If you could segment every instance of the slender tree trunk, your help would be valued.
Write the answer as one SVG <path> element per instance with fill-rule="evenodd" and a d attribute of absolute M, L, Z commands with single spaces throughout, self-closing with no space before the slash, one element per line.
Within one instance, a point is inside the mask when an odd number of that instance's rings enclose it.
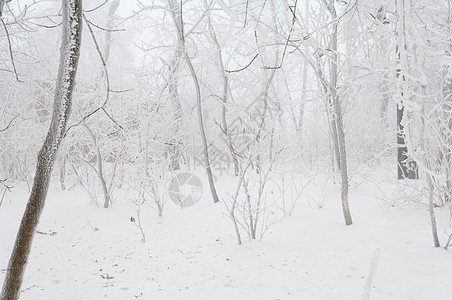
<path fill-rule="evenodd" d="M 15 300 L 19 298 L 21 285 L 33 239 L 45 202 L 57 151 L 66 131 L 67 122 L 69 118 L 72 101 L 72 92 L 74 85 L 80 50 L 82 19 L 82 0 L 63 0 L 62 14 L 63 18 L 63 34 L 58 75 L 51 123 L 46 137 L 38 156 L 36 172 L 32 189 L 19 229 L 6 274 L 1 295 L 1 300 Z"/>
<path fill-rule="evenodd" d="M 266 76 L 266 80 L 265 84 L 264 89 L 261 94 L 262 98 L 263 106 L 259 127 L 255 137 L 254 138 L 258 144 L 260 140 L 266 126 L 266 120 L 268 109 L 268 94 L 274 77 L 277 69 L 273 69 L 269 71 L 265 69 L 264 71 Z M 261 168 L 261 157 L 259 153 L 256 158 L 256 172 L 259 173 Z M 276 62 L 278 61 L 278 55 L 276 55 L 275 63 Z M 270 72 L 270 74 L 268 77 L 268 72 Z"/>
<path fill-rule="evenodd" d="M 193 66 L 189 58 L 187 53 L 185 51 L 185 57 L 190 70 L 192 75 L 195 86 L 197 97 L 198 118 L 201 136 L 203 145 L 204 157 L 209 184 L 209 185 L 214 203 L 220 202 L 219 200 L 214 183 L 213 179 L 213 175 L 210 162 L 206 132 L 204 127 L 202 109 L 201 96 L 199 82 Z"/>
<path fill-rule="evenodd" d="M 451 67 L 449 66 L 443 70 L 443 97 L 444 105 L 445 109 L 443 109 L 444 113 L 444 117 L 449 131 L 452 131 L 452 79 L 447 74 Z M 447 134 L 446 143 L 446 184 L 447 188 L 444 197 L 444 202 L 447 203 L 451 202 L 452 196 L 452 136 L 449 134 Z M 451 1 L 448 1 L 448 17 L 447 21 L 449 32 L 449 36 L 452 36 L 452 8 Z M 449 51 L 452 52 L 452 45 L 449 44 Z"/>
<path fill-rule="evenodd" d="M 95 171 L 95 172 L 98 176 L 102 189 L 104 197 L 104 208 L 108 208 L 111 202 L 111 200 L 109 190 L 107 187 L 107 184 L 103 169 L 104 164 L 102 158 L 99 145 L 98 144 L 97 139 L 91 129 L 84 123 L 83 124 L 83 125 L 87 131 L 93 143 L 94 149 L 96 154 L 97 166 L 97 170 L 93 165 L 92 167 Z M 90 161 L 86 163 L 90 164 Z"/>
<path fill-rule="evenodd" d="M 398 37 L 398 41 L 396 47 L 396 95 L 397 99 L 396 103 L 397 107 L 397 159 L 398 179 L 403 179 L 407 178 L 412 179 L 418 179 L 418 174 L 416 171 L 412 172 L 408 169 L 417 169 L 416 165 L 414 161 L 408 162 L 409 157 L 408 152 L 407 140 L 409 136 L 405 127 L 407 123 L 407 112 L 405 111 L 404 98 L 407 97 L 407 89 L 406 76 L 408 73 L 408 59 L 407 52 L 406 29 L 406 16 L 408 13 L 410 5 L 409 0 L 396 0 L 396 6 L 398 17 L 396 33 Z M 410 162 L 413 165 L 408 168 Z"/>
<path fill-rule="evenodd" d="M 346 148 L 345 135 L 343 123 L 342 109 L 338 94 L 337 95 L 338 65 L 339 62 L 337 54 L 338 21 L 333 24 L 333 30 L 331 38 L 331 43 L 330 47 L 332 51 L 332 58 L 330 63 L 331 89 L 331 94 L 334 110 L 337 135 L 337 144 L 339 152 L 339 161 L 341 177 L 341 198 L 343 213 L 346 225 L 352 225 L 352 220 L 349 207 L 348 194 L 348 174 L 347 165 Z M 328 9 L 334 21 L 337 19 L 337 14 L 334 5 L 334 0 L 329 2 Z"/>
<path fill-rule="evenodd" d="M 2 17 L 2 16 L 4 5 L 7 0 L 0 0 L 0 17 Z"/>
<path fill-rule="evenodd" d="M 403 118 L 405 113 L 404 104 L 400 102 L 397 106 L 397 163 L 398 167 L 397 168 L 398 179 L 404 179 L 409 177 L 408 173 L 407 164 L 408 154 L 407 156 L 408 149 L 406 145 L 405 136 L 405 132 L 403 122 Z"/>
<path fill-rule="evenodd" d="M 326 78 L 322 69 L 321 60 L 321 56 L 317 54 L 316 59 L 317 64 L 316 67 L 316 72 L 319 85 L 322 87 L 325 98 L 325 102 L 327 121 L 329 126 L 329 130 L 331 141 L 333 145 L 332 152 L 332 169 L 334 173 L 335 167 L 335 162 L 337 166 L 337 170 L 340 170 L 340 158 L 338 141 L 336 120 L 336 116 L 334 112 L 334 105 L 332 97 L 332 93 L 333 83 L 328 81 Z M 330 81 L 334 78 L 332 75 L 333 70 L 330 70 L 331 76 Z"/>
<path fill-rule="evenodd" d="M 120 0 L 115 0 L 110 4 L 107 20 L 107 24 L 106 28 L 108 29 L 106 32 L 106 38 L 104 58 L 106 64 L 108 62 L 110 54 L 111 38 L 113 18 L 118 7 L 120 3 Z"/>
<path fill-rule="evenodd" d="M 385 35 L 386 31 L 385 27 L 387 23 L 386 14 L 386 8 L 382 5 L 378 10 L 376 14 L 376 18 L 379 22 L 376 33 L 377 33 L 377 55 L 378 63 L 385 66 L 385 60 L 384 58 L 388 52 L 388 44 Z M 388 128 L 388 121 L 389 95 L 389 89 L 388 91 L 389 80 L 387 72 L 384 76 L 379 88 L 381 95 L 380 114 L 382 129 L 386 132 Z"/>
<path fill-rule="evenodd" d="M 170 166 L 171 170 L 180 170 L 180 159 L 181 155 L 180 146 L 178 142 L 178 138 L 180 129 L 180 125 L 183 117 L 183 112 L 181 104 L 179 99 L 178 92 L 178 76 L 177 74 L 182 57 L 182 50 L 178 42 L 175 51 L 175 56 L 173 60 L 170 65 L 170 76 L 168 85 L 168 89 L 174 109 L 174 123 L 173 127 L 174 133 L 170 146 L 169 151 L 171 162 Z"/>
<path fill-rule="evenodd" d="M 197 103 L 198 119 L 202 141 L 204 156 L 204 160 L 206 165 L 206 169 L 211 193 L 214 203 L 220 202 L 219 201 L 214 182 L 212 170 L 210 162 L 207 138 L 204 125 L 202 109 L 202 103 L 200 86 L 199 81 L 197 75 L 190 58 L 186 50 L 185 40 L 184 33 L 184 26 L 182 16 L 182 9 L 181 4 L 176 0 L 168 0 L 171 13 L 177 30 L 177 34 L 178 42 L 181 47 L 187 65 L 190 71 L 193 81 L 195 88 Z"/>
<path fill-rule="evenodd" d="M 233 148 L 232 140 L 229 132 L 227 120 L 227 111 L 229 80 L 224 67 L 221 47 L 216 36 L 215 29 L 214 31 L 209 12 L 208 17 L 209 27 L 212 39 L 216 48 L 218 60 L 218 64 L 223 82 L 222 107 L 222 129 L 226 137 L 226 142 L 231 154 L 234 166 L 234 172 L 235 176 L 239 176 L 239 169 L 238 160 L 235 152 Z"/>
<path fill-rule="evenodd" d="M 60 185 L 62 190 L 66 190 L 65 182 L 66 168 L 66 156 L 64 153 L 63 156 L 60 168 Z"/>
<path fill-rule="evenodd" d="M 382 129 L 387 132 L 388 126 L 388 118 L 389 98 L 389 92 L 388 87 L 389 83 L 388 76 L 386 73 L 382 82 L 380 86 L 381 88 L 381 92 L 382 96 L 380 108 L 380 114 L 382 125 Z"/>
<path fill-rule="evenodd" d="M 269 103 L 269 91 L 276 73 L 277 69 L 278 68 L 274 68 L 269 70 L 264 67 L 264 72 L 266 79 L 265 85 L 263 90 L 261 94 L 263 106 L 259 128 L 255 138 L 256 141 L 258 144 L 264 132 L 266 125 L 266 119 L 268 111 L 269 106 L 268 101 Z M 279 43 L 278 34 L 279 30 L 278 30 L 276 17 L 275 10 L 275 4 L 273 0 L 271 1 L 272 11 L 273 29 L 276 37 L 275 40 L 275 44 L 278 45 Z M 261 170 L 261 157 L 259 153 L 256 158 L 256 171 L 258 174 Z M 275 52 L 275 60 L 274 65 L 277 66 L 279 59 L 279 53 L 278 48 Z"/>
<path fill-rule="evenodd" d="M 334 101 L 336 100 L 333 100 L 331 95 L 330 94 L 328 101 L 328 111 L 330 119 L 331 132 L 331 136 L 333 147 L 333 151 L 334 155 L 333 160 L 333 165 L 332 167 L 334 171 L 334 161 L 336 164 L 337 170 L 339 171 L 341 170 L 340 155 L 340 150 L 338 132 L 337 124 L 338 124 L 334 106 L 335 106 Z"/>
<path fill-rule="evenodd" d="M 302 138 L 303 128 L 304 113 L 305 111 L 305 106 L 307 95 L 307 84 L 308 76 L 307 78 L 308 64 L 308 60 L 305 56 L 303 64 L 302 79 L 302 85 L 301 98 L 299 112 L 298 125 L 297 127 L 299 140 L 301 145 Z M 309 20 L 310 12 L 309 14 L 310 5 L 309 0 L 305 0 L 305 16 L 304 14 L 306 26 L 305 30 L 308 32 L 309 30 Z M 305 50 L 307 54 L 308 49 L 308 45 L 305 45 Z"/>
<path fill-rule="evenodd" d="M 429 190 L 429 212 L 431 223 L 432 231 L 432 235 L 435 247 L 439 247 L 440 244 L 437 231 L 436 216 L 435 216 L 433 200 L 434 196 L 434 187 L 431 173 L 427 171 L 425 175 L 426 179 L 426 183 Z M 424 84 L 422 87 L 422 95 L 424 99 L 422 107 L 421 126 L 419 136 L 419 143 L 421 152 L 425 153 L 426 149 L 425 148 L 424 138 L 425 124 L 425 104 L 427 95 L 426 91 L 426 87 Z M 423 158 L 424 167 L 428 170 L 430 169 L 429 163 L 424 153 Z"/>
<path fill-rule="evenodd" d="M 443 74 L 443 87 L 442 91 L 443 95 L 443 112 L 442 117 L 444 123 L 442 127 L 442 134 L 445 144 L 443 147 L 443 158 L 445 171 L 446 181 L 446 190 L 443 197 L 445 203 L 451 202 L 452 192 L 452 135 L 449 133 L 452 132 L 452 79 L 448 78 Z M 445 73 L 447 70 L 442 72 Z"/>
<path fill-rule="evenodd" d="M 428 174 L 426 175 L 427 185 L 429 189 L 429 212 L 431 224 L 432 231 L 432 235 L 435 247 L 440 247 L 440 244 L 437 231 L 436 217 L 435 216 L 433 200 L 433 194 L 434 188 L 431 176 L 432 175 Z"/>
<path fill-rule="evenodd" d="M 332 155 L 331 166 L 334 173 L 336 162 L 337 170 L 340 170 L 340 157 L 338 141 L 336 121 L 336 116 L 334 112 L 334 106 L 331 93 L 331 83 L 328 83 L 322 70 L 320 62 L 320 57 L 317 56 L 317 62 L 316 71 L 317 77 L 319 84 L 322 88 L 325 96 L 325 103 L 327 120 L 329 127 L 330 139 L 333 145 L 332 150 Z"/>

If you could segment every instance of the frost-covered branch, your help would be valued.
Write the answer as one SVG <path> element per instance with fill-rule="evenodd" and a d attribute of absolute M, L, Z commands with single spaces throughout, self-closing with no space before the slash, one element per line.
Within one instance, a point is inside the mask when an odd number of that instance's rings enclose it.
<path fill-rule="evenodd" d="M 110 98 L 110 92 L 112 92 L 110 88 L 110 81 L 106 61 L 95 36 L 91 26 L 92 23 L 88 20 L 85 14 L 83 14 L 83 18 L 87 26 L 95 46 L 97 52 L 101 61 L 102 67 L 105 75 L 106 87 L 106 94 L 105 99 L 102 105 L 86 115 L 78 122 L 72 125 L 68 128 L 67 133 L 71 129 L 83 123 L 92 116 L 96 114 L 97 112 L 101 111 L 117 126 L 121 129 L 123 128 L 107 111 L 105 107 L 106 107 Z M 117 92 L 119 91 L 114 91 Z"/>

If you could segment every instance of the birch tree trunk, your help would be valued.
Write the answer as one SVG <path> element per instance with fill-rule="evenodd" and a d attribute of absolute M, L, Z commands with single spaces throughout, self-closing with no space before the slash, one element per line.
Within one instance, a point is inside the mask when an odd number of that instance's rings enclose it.
<path fill-rule="evenodd" d="M 60 61 L 54 101 L 52 118 L 48 132 L 42 147 L 38 155 L 36 172 L 30 197 L 27 204 L 19 229 L 6 274 L 1 295 L 1 300 L 15 300 L 19 298 L 21 285 L 36 228 L 44 206 L 51 177 L 52 170 L 57 152 L 66 130 L 67 122 L 69 118 L 72 101 L 72 91 L 74 86 L 80 51 L 82 20 L 82 0 L 62 0 L 63 35 L 60 53 Z"/>

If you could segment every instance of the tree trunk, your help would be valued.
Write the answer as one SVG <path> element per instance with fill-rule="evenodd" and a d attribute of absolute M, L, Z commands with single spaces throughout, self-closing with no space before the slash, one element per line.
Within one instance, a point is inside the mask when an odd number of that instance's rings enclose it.
<path fill-rule="evenodd" d="M 66 190 L 65 182 L 66 168 L 66 156 L 64 153 L 63 156 L 60 168 L 60 185 L 62 190 Z"/>
<path fill-rule="evenodd" d="M 308 59 L 304 58 L 303 64 L 302 79 L 302 87 L 299 112 L 298 124 L 297 128 L 300 145 L 301 145 L 303 130 L 303 124 L 305 109 L 305 105 L 307 98 L 307 83 L 308 79 L 307 75 L 308 67 Z M 306 24 L 305 29 L 308 33 L 309 29 L 309 19 L 310 15 L 309 11 L 310 5 L 309 0 L 305 0 L 305 14 L 304 12 L 305 24 Z M 308 45 L 305 45 L 305 50 L 308 54 Z"/>
<path fill-rule="evenodd" d="M 442 91 L 444 102 L 443 106 L 444 118 L 446 121 L 446 127 L 448 132 L 452 131 L 452 78 L 447 74 L 450 70 L 450 66 L 443 69 L 443 87 Z M 444 195 L 444 203 L 450 203 L 452 198 L 452 155 L 451 151 L 452 145 L 452 135 L 444 133 L 446 142 L 445 153 L 446 151 L 446 167 L 446 191 Z M 449 0 L 448 5 L 448 17 L 447 22 L 448 26 L 449 36 L 452 36 L 452 4 Z M 449 44 L 449 53 L 452 52 L 452 45 Z"/>
<path fill-rule="evenodd" d="M 114 15 L 120 3 L 120 0 L 114 0 L 111 4 L 109 10 L 107 20 L 106 29 L 107 27 L 106 36 L 106 40 L 104 54 L 104 59 L 105 63 L 107 63 L 109 59 L 110 55 L 111 37 L 112 30 L 111 32 Z"/>
<path fill-rule="evenodd" d="M 377 62 L 381 65 L 386 65 L 385 57 L 388 52 L 388 44 L 385 36 L 386 32 L 385 27 L 387 23 L 386 12 L 386 8 L 382 5 L 378 10 L 376 14 L 376 18 L 379 22 L 376 33 L 377 34 L 376 38 L 377 42 L 376 46 L 377 52 Z M 381 95 L 380 114 L 382 129 L 385 133 L 388 129 L 388 121 L 389 95 L 389 91 L 388 87 L 390 83 L 389 82 L 388 74 L 386 73 L 383 78 L 380 84 L 379 89 Z"/>
<path fill-rule="evenodd" d="M 3 8 L 6 1 L 7 0 L 0 0 L 0 17 L 2 17 Z"/>
<path fill-rule="evenodd" d="M 339 153 L 339 162 L 341 177 L 341 198 L 343 213 L 346 225 L 351 225 L 352 221 L 348 199 L 348 173 L 347 166 L 346 147 L 341 104 L 339 100 L 339 96 L 337 94 L 337 86 L 338 64 L 339 62 L 337 54 L 337 47 L 338 25 L 337 21 L 333 25 L 333 30 L 331 38 L 331 43 L 330 47 L 332 51 L 332 58 L 330 62 L 330 81 L 331 86 L 330 88 L 331 98 L 334 109 L 336 129 L 337 131 L 337 145 Z M 333 20 L 337 20 L 337 15 L 334 5 L 334 1 L 330 1 L 328 8 Z"/>
<path fill-rule="evenodd" d="M 216 36 L 215 29 L 214 31 L 209 12 L 208 18 L 210 33 L 213 41 L 216 48 L 218 60 L 218 64 L 223 82 L 222 107 L 222 130 L 226 137 L 226 143 L 231 154 L 234 166 L 234 172 L 235 176 L 239 176 L 239 168 L 237 156 L 233 148 L 233 143 L 229 131 L 227 121 L 227 102 L 228 96 L 229 80 L 225 70 L 223 60 L 221 47 Z"/>
<path fill-rule="evenodd" d="M 401 104 L 397 104 L 397 163 L 398 167 L 397 169 L 398 179 L 403 179 L 408 178 L 407 160 L 408 158 L 407 152 L 408 150 L 406 145 L 405 138 L 403 122 L 402 123 L 405 110 L 402 102 Z"/>
<path fill-rule="evenodd" d="M 84 123 L 83 124 L 83 125 L 91 139 L 93 143 L 94 149 L 96 154 L 97 168 L 97 169 L 93 166 L 87 161 L 86 163 L 92 168 L 93 168 L 99 179 L 102 189 L 104 197 L 104 208 L 108 208 L 111 203 L 110 193 L 108 188 L 107 187 L 106 177 L 105 177 L 103 169 L 104 164 L 99 145 L 97 141 L 97 139 L 91 129 Z"/>
<path fill-rule="evenodd" d="M 429 212 L 432 230 L 432 235 L 435 248 L 440 246 L 437 230 L 436 218 L 434 210 L 434 194 L 433 175 L 427 171 L 425 175 L 426 182 L 429 192 Z M 431 170 L 429 162 L 425 154 L 426 152 L 424 139 L 425 125 L 425 116 L 426 118 L 425 110 L 427 94 L 425 84 L 422 87 L 422 95 L 424 100 L 423 102 L 421 114 L 421 126 L 419 132 L 419 143 L 420 149 L 423 154 L 423 162 L 424 166 L 427 170 Z"/>
<path fill-rule="evenodd" d="M 443 82 L 442 95 L 443 101 L 442 108 L 443 106 L 442 114 L 443 126 L 441 126 L 441 132 L 444 142 L 442 153 L 442 158 L 445 171 L 446 190 L 445 190 L 443 198 L 445 203 L 451 202 L 452 192 L 452 135 L 449 133 L 452 132 L 452 79 L 447 78 L 447 68 L 443 72 Z"/>
<path fill-rule="evenodd" d="M 178 42 L 175 51 L 175 56 L 169 67 L 170 69 L 170 76 L 168 84 L 168 89 L 170 96 L 174 109 L 174 128 L 173 137 L 171 140 L 168 151 L 170 156 L 171 163 L 170 166 L 170 170 L 174 171 L 180 169 L 181 152 L 179 142 L 178 143 L 179 136 L 180 126 L 183 116 L 183 112 L 181 104 L 179 99 L 178 92 L 178 77 L 177 73 L 182 57 L 182 50 Z"/>
<path fill-rule="evenodd" d="M 69 1 L 63 0 L 62 14 L 63 18 L 63 34 L 58 75 L 51 123 L 46 137 L 38 156 L 36 172 L 32 189 L 19 229 L 6 274 L 1 295 L 1 300 L 15 300 L 19 298 L 21 285 L 27 261 L 31 248 L 34 234 L 44 206 L 51 177 L 51 173 L 59 146 L 64 136 L 72 102 L 72 92 L 74 85 L 80 50 L 82 19 L 82 0 L 73 0 Z"/>
<path fill-rule="evenodd" d="M 407 95 L 407 91 L 406 77 L 408 70 L 408 62 L 406 38 L 406 15 L 410 5 L 404 0 L 397 0 L 396 5 L 398 17 L 396 33 L 398 37 L 398 41 L 396 47 L 396 97 L 398 97 L 397 106 L 397 147 L 398 145 L 397 159 L 398 179 L 402 179 L 406 178 L 411 179 L 417 179 L 418 177 L 417 167 L 415 161 L 408 161 L 407 132 L 405 129 L 407 115 L 405 110 L 404 99 Z"/>
<path fill-rule="evenodd" d="M 204 125 L 202 109 L 202 103 L 200 87 L 199 81 L 197 75 L 190 58 L 186 50 L 184 32 L 183 28 L 184 28 L 182 17 L 182 9 L 181 4 L 176 0 L 168 0 L 169 5 L 176 28 L 177 32 L 177 36 L 178 42 L 181 47 L 187 65 L 190 71 L 193 81 L 195 88 L 197 103 L 198 119 L 202 141 L 204 156 L 204 160 L 206 165 L 206 169 L 211 193 L 214 203 L 220 202 L 219 200 L 214 183 L 213 179 L 213 175 L 210 162 L 209 155 L 208 147 L 207 138 Z"/>
<path fill-rule="evenodd" d="M 335 167 L 335 162 L 337 166 L 337 170 L 340 170 L 340 158 L 338 141 L 337 132 L 336 120 L 336 116 L 334 112 L 334 104 L 332 98 L 331 91 L 332 87 L 332 83 L 328 82 L 322 70 L 322 67 L 320 63 L 320 58 L 317 54 L 317 60 L 316 73 L 319 84 L 322 88 L 325 96 L 325 103 L 327 120 L 329 127 L 329 132 L 332 144 L 332 162 L 331 166 L 334 173 Z"/>

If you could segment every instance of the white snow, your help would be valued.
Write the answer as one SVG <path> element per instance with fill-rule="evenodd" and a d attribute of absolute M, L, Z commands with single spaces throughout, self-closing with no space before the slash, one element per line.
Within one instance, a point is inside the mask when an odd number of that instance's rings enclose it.
<path fill-rule="evenodd" d="M 22 287 L 21 300 L 63 299 L 224 299 L 362 299 L 373 261 L 376 265 L 370 292 L 370 299 L 452 299 L 452 251 L 433 247 L 427 207 L 422 205 L 391 206 L 398 199 L 381 199 L 380 187 L 389 196 L 396 185 L 382 182 L 379 187 L 364 179 L 358 184 L 356 175 L 350 190 L 350 203 L 354 224 L 345 227 L 342 215 L 339 185 L 325 185 L 325 180 L 316 180 L 304 192 L 292 214 L 270 228 L 262 241 L 248 241 L 243 232 L 244 245 L 237 245 L 232 224 L 222 203 L 212 204 L 207 191 L 195 206 L 183 209 L 170 202 L 166 205 L 163 219 L 150 207 L 142 204 L 140 215 L 147 241 L 142 244 L 140 231 L 130 219 L 137 218 L 137 206 L 131 202 L 132 193 L 124 189 L 118 193 L 111 209 L 96 208 L 82 190 L 60 191 L 55 183 L 50 189 L 47 203 L 35 239 Z M 0 206 L 0 282 L 4 280 L 5 270 L 18 226 L 28 195 L 23 186 L 17 185 Z M 436 209 L 441 243 L 446 241 L 445 230 L 452 234 L 448 209 Z M 218 177 L 219 197 L 226 200 L 225 191 L 234 185 L 232 177 Z M 322 209 L 315 204 L 321 200 L 325 196 Z M 374 254 L 380 250 L 377 260 Z"/>

